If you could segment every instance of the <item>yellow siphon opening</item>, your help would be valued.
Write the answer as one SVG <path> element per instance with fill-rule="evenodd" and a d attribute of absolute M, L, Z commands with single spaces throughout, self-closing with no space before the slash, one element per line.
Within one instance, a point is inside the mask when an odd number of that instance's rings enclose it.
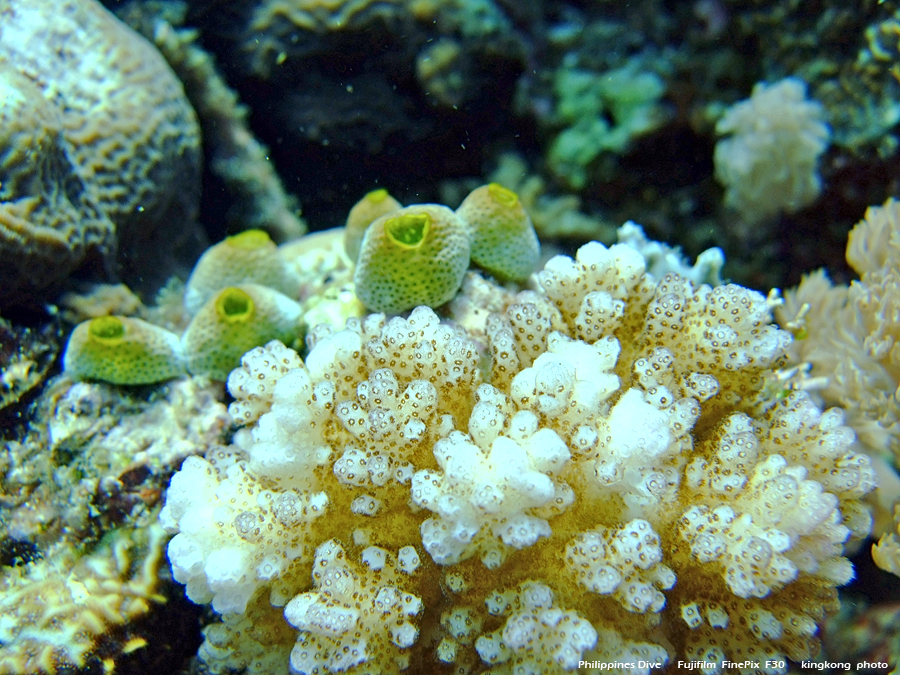
<path fill-rule="evenodd" d="M 89 325 L 88 330 L 91 338 L 103 344 L 113 345 L 121 342 L 125 333 L 125 326 L 120 318 L 113 316 L 104 316 L 92 320 Z"/>
<path fill-rule="evenodd" d="M 488 186 L 488 192 L 494 200 L 504 206 L 511 208 L 515 206 L 518 202 L 518 195 L 514 192 L 496 183 L 490 183 Z"/>
<path fill-rule="evenodd" d="M 257 229 L 250 229 L 229 237 L 225 240 L 233 247 L 245 249 L 255 249 L 264 247 L 270 244 L 271 240 L 269 236 L 265 231 Z"/>
<path fill-rule="evenodd" d="M 365 195 L 365 199 L 373 203 L 377 204 L 383 202 L 388 196 L 388 191 L 383 188 L 381 189 L 377 189 L 369 192 Z"/>
<path fill-rule="evenodd" d="M 385 223 L 385 231 L 390 239 L 402 247 L 410 249 L 419 246 L 427 236 L 432 220 L 428 213 L 410 213 L 388 219 Z"/>
<path fill-rule="evenodd" d="M 221 291 L 216 299 L 215 306 L 217 314 L 222 320 L 228 323 L 246 322 L 252 318 L 254 310 L 254 303 L 250 296 L 244 291 L 235 287 L 230 287 Z"/>

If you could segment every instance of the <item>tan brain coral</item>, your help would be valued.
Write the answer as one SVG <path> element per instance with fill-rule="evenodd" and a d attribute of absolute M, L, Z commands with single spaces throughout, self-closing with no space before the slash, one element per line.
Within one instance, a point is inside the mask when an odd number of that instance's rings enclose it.
<path fill-rule="evenodd" d="M 200 150 L 199 128 L 179 82 L 155 48 L 125 26 L 94 0 L 0 0 L 0 157 L 0 254 L 5 262 L 0 277 L 4 294 L 45 287 L 78 267 L 93 248 L 110 266 L 118 253 L 122 273 L 133 277 L 148 270 L 146 251 L 173 252 L 192 235 L 199 194 Z"/>

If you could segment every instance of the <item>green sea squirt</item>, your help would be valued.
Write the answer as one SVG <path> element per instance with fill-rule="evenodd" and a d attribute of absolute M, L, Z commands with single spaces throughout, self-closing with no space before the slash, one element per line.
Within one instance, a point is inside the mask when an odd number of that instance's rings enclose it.
<path fill-rule="evenodd" d="M 457 293 L 469 264 L 470 244 L 466 225 L 449 207 L 433 204 L 409 206 L 377 218 L 369 225 L 362 242 L 354 278 L 357 296 L 370 310 L 390 313 L 399 313 L 420 305 L 436 307 L 449 301 Z"/>
<path fill-rule="evenodd" d="M 193 374 L 206 374 L 215 379 L 226 380 L 230 371 L 238 365 L 242 356 L 251 349 L 275 338 L 291 345 L 298 336 L 302 310 L 300 305 L 275 289 L 252 284 L 224 288 L 202 307 L 191 322 L 181 340 L 188 370 Z"/>
<path fill-rule="evenodd" d="M 69 340 L 64 359 L 64 368 L 69 374 L 79 378 L 100 380 L 116 384 L 152 384 L 186 374 L 186 368 L 182 357 L 179 337 L 170 331 L 137 318 L 106 316 L 84 322 L 77 326 Z"/>

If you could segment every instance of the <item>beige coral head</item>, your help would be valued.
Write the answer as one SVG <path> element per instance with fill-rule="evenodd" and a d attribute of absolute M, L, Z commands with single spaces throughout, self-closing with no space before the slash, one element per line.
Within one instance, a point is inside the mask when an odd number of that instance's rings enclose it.
<path fill-rule="evenodd" d="M 13 299 L 17 291 L 31 292 L 47 287 L 76 269 L 91 248 L 106 256 L 112 251 L 115 234 L 113 223 L 92 203 L 89 185 L 66 140 L 64 119 L 56 107 L 48 103 L 39 87 L 4 58 L 0 47 L 0 260 L 0 300 Z"/>
<path fill-rule="evenodd" d="M 199 125 L 181 84 L 155 47 L 120 21 L 95 0 L 11 0 L 0 4 L 0 118 L 6 118 L 3 109 L 13 109 L 17 133 L 0 121 L 0 176 L 0 253 L 5 263 L 0 273 L 0 288 L 4 292 L 45 288 L 80 266 L 92 248 L 96 249 L 108 269 L 117 271 L 131 284 L 145 284 L 143 291 L 170 276 L 172 263 L 182 263 L 194 256 L 201 236 L 197 226 L 201 166 Z M 27 74 L 28 86 L 22 86 L 22 74 Z"/>
<path fill-rule="evenodd" d="M 825 110 L 821 104 L 807 97 L 806 84 L 798 78 L 789 77 L 772 84 L 757 83 L 750 98 L 732 105 L 716 124 L 716 132 L 726 137 L 719 140 L 714 151 L 715 177 L 725 188 L 725 204 L 739 213 L 746 223 L 757 223 L 773 217 L 780 212 L 794 213 L 813 202 L 821 191 L 822 185 L 817 162 L 828 147 L 831 131 L 825 121 Z"/>
<path fill-rule="evenodd" d="M 851 267 L 861 276 L 867 273 L 880 271 L 890 262 L 896 265 L 900 258 L 900 202 L 891 197 L 881 206 L 871 206 L 866 210 L 864 218 L 850 231 L 846 252 L 846 258 Z"/>

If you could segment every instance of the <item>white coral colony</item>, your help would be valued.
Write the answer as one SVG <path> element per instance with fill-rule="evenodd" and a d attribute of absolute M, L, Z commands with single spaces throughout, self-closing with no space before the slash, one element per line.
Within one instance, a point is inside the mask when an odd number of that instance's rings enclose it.
<path fill-rule="evenodd" d="M 771 324 L 766 297 L 736 285 L 700 286 L 672 271 L 654 279 L 637 249 L 590 243 L 572 258 L 557 256 L 533 277 L 533 289 L 515 293 L 478 276 L 449 309 L 456 324 L 421 306 L 404 318 L 373 314 L 336 329 L 311 330 L 306 360 L 277 342 L 249 352 L 229 379 L 232 416 L 240 428 L 232 445 L 189 460 L 172 481 L 162 519 L 174 537 L 168 551 L 175 574 L 196 602 L 211 602 L 223 621 L 208 628 L 200 657 L 213 672 L 240 667 L 251 673 L 394 673 L 453 665 L 455 672 L 564 673 L 586 662 L 632 664 L 637 672 L 687 659 L 709 659 L 709 673 L 725 672 L 723 661 L 750 658 L 775 662 L 767 673 L 786 673 L 785 660 L 806 658 L 816 650 L 816 626 L 853 573 L 843 545 L 866 536 L 871 524 L 860 498 L 874 486 L 873 470 L 837 411 L 820 412 L 803 391 L 780 397 L 769 383 L 791 337 Z M 466 311 L 468 291 L 494 311 Z"/>

